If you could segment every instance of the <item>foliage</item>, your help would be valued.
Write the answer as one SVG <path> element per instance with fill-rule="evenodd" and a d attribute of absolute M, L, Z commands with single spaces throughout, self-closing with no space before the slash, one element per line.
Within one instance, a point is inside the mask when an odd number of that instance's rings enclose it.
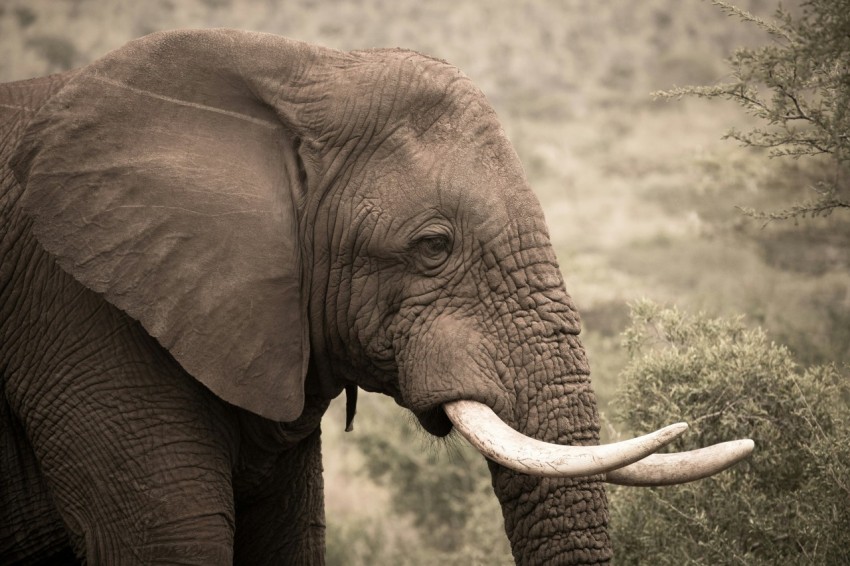
<path fill-rule="evenodd" d="M 420 531 L 416 530 L 399 537 L 392 530 L 410 527 L 403 519 L 392 513 L 379 520 L 370 522 L 360 520 L 334 521 L 334 528 L 328 530 L 326 561 L 331 566 L 366 566 L 381 565 L 408 566 L 460 566 L 481 565 L 506 566 L 514 564 L 502 529 L 492 526 L 494 517 L 502 518 L 499 509 L 492 510 L 490 505 L 479 502 L 471 510 L 476 519 L 476 523 L 463 531 L 467 538 L 462 546 L 453 551 L 435 549 L 424 542 L 418 535 Z M 495 538 L 501 534 L 501 541 Z"/>
<path fill-rule="evenodd" d="M 675 419 L 689 422 L 692 429 L 672 446 L 672 450 L 687 450 L 734 438 L 752 437 L 757 445 L 752 458 L 715 477 L 681 486 L 649 489 L 617 488 L 610 493 L 612 534 L 621 564 L 843 564 L 850 541 L 850 483 L 850 410 L 850 380 L 844 371 L 829 364 L 802 369 L 792 359 L 787 349 L 769 341 L 762 330 L 746 328 L 741 318 L 713 319 L 700 315 L 690 317 L 644 300 L 633 305 L 632 324 L 624 336 L 631 360 L 623 373 L 623 389 L 616 403 L 620 422 L 633 431 L 649 430 Z"/>
<path fill-rule="evenodd" d="M 365 457 L 363 473 L 390 491 L 393 509 L 398 515 L 410 517 L 414 527 L 427 552 L 428 564 L 495 564 L 510 562 L 510 553 L 499 506 L 490 484 L 490 475 L 484 460 L 477 451 L 466 444 L 443 443 L 441 454 L 434 450 L 423 449 L 423 431 L 409 421 L 403 421 L 396 431 L 383 431 L 379 434 L 359 436 L 356 441 Z M 414 563 L 425 564 L 426 557 L 423 553 Z"/>
<path fill-rule="evenodd" d="M 338 456 L 325 467 L 331 478 L 341 471 L 352 485 L 343 495 L 332 488 L 331 497 L 337 499 L 337 509 L 328 509 L 327 562 L 336 566 L 369 566 L 379 564 L 422 566 L 467 566 L 471 564 L 513 564 L 500 507 L 490 484 L 490 474 L 484 459 L 464 441 L 453 436 L 439 440 L 429 437 L 409 415 L 386 396 L 361 392 L 354 433 L 342 433 L 340 423 L 344 422 L 344 402 L 338 400 L 332 403 L 326 420 L 333 425 L 323 427 L 323 439 L 345 448 L 341 463 Z"/>
<path fill-rule="evenodd" d="M 743 209 L 749 215 L 769 220 L 826 215 L 839 208 L 850 208 L 847 174 L 850 163 L 850 36 L 850 3 L 846 0 L 809 0 L 803 3 L 801 15 L 797 20 L 781 8 L 777 10 L 775 22 L 768 22 L 724 1 L 713 0 L 722 10 L 762 29 L 771 36 L 772 43 L 756 48 L 738 48 L 730 60 L 732 81 L 712 86 L 689 86 L 656 93 L 665 97 L 680 97 L 684 95 L 733 100 L 765 125 L 745 132 L 733 128 L 725 136 L 750 147 L 767 148 L 771 157 L 825 157 L 831 173 L 826 179 L 816 181 L 811 188 L 819 195 L 816 199 L 795 204 L 784 210 L 769 213 Z"/>

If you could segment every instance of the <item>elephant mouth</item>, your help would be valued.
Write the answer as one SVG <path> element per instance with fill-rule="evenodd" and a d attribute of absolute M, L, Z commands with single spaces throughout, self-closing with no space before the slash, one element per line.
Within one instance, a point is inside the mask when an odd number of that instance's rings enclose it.
<path fill-rule="evenodd" d="M 643 436 L 611 444 L 592 446 L 568 446 L 545 443 L 521 434 L 502 421 L 490 407 L 475 401 L 461 400 L 444 403 L 439 413 L 452 424 L 467 440 L 487 458 L 505 467 L 524 474 L 551 477 L 579 477 L 602 474 L 606 482 L 626 485 L 645 486 L 668 485 L 689 482 L 715 474 L 733 465 L 751 454 L 754 444 L 752 440 L 746 439 L 727 442 L 688 452 L 668 454 L 653 454 L 659 449 L 684 433 L 688 428 L 686 423 L 677 423 Z M 427 431 L 429 425 L 442 432 L 444 423 L 429 410 L 428 424 L 418 415 Z"/>
<path fill-rule="evenodd" d="M 442 406 L 437 406 L 426 410 L 414 413 L 421 426 L 431 435 L 442 438 L 448 435 L 453 430 L 453 423 L 446 414 Z"/>

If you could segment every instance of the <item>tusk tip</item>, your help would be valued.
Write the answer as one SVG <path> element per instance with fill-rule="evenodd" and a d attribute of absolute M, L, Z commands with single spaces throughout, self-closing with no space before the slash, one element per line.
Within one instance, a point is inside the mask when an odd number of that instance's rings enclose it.
<path fill-rule="evenodd" d="M 752 454 L 756 443 L 751 439 L 737 439 L 739 440 L 728 441 L 717 444 L 708 448 L 713 448 L 717 450 L 719 454 L 724 454 L 731 465 L 747 458 Z"/>
<path fill-rule="evenodd" d="M 750 455 L 753 451 L 755 447 L 755 442 L 751 439 L 742 439 L 735 441 L 736 445 L 736 449 L 745 457 Z"/>
<path fill-rule="evenodd" d="M 756 443 L 750 439 L 739 439 L 685 452 L 666 454 L 654 454 L 631 465 L 606 473 L 606 481 L 620 485 L 643 486 L 658 486 L 680 484 L 705 478 L 720 472 L 749 457 L 753 451 Z"/>
<path fill-rule="evenodd" d="M 689 426 L 686 422 L 679 422 L 667 426 L 658 430 L 655 434 L 664 439 L 664 444 L 668 443 L 677 438 L 686 432 Z"/>

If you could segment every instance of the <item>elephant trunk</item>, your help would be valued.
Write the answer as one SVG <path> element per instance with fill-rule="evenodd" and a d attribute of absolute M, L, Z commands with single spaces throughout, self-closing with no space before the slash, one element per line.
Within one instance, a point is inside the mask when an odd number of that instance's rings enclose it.
<path fill-rule="evenodd" d="M 613 552 L 607 529 L 608 523 L 607 500 L 602 475 L 589 473 L 575 477 L 547 477 L 518 472 L 490 459 L 488 463 L 491 472 L 493 488 L 502 506 L 506 532 L 517 564 L 598 564 L 611 560 Z M 544 386 L 526 399 L 518 398 L 509 425 L 514 429 L 538 442 L 562 445 L 574 450 L 598 449 L 598 415 L 588 376 L 579 371 L 564 373 L 551 372 Z M 532 382 L 543 383 L 541 377 L 531 377 Z"/>
<path fill-rule="evenodd" d="M 564 563 L 568 564 L 601 563 L 611 559 L 612 551 L 607 531 L 608 513 L 602 474 L 594 472 L 594 449 L 598 449 L 598 416 L 583 350 L 574 333 L 558 333 L 514 342 L 510 350 L 495 344 L 481 329 L 478 317 L 445 314 L 413 328 L 400 365 L 402 396 L 405 405 L 414 411 L 425 428 L 433 433 L 446 433 L 439 419 L 453 419 L 461 433 L 484 434 L 490 425 L 468 420 L 470 403 L 474 410 L 484 404 L 512 429 L 539 442 L 558 444 L 569 452 L 576 450 L 579 454 L 555 454 L 554 459 L 581 462 L 573 478 L 534 476 L 515 471 L 499 462 L 498 452 L 487 452 L 495 492 L 502 507 L 506 530 L 517 564 Z M 637 454 L 615 455 L 602 470 L 623 465 L 645 454 L 642 447 Z M 490 445 L 507 444 L 497 435 Z M 663 432 L 661 444 L 676 433 Z"/>

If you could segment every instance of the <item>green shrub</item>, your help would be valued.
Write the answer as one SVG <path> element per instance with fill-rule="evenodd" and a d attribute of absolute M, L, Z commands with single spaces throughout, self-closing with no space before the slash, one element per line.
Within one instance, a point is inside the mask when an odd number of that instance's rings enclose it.
<path fill-rule="evenodd" d="M 617 417 L 625 429 L 641 432 L 678 420 L 690 422 L 691 430 L 670 449 L 687 450 L 726 440 L 749 437 L 757 444 L 752 458 L 712 478 L 680 486 L 648 489 L 616 488 L 610 492 L 612 535 L 620 564 L 845 564 L 850 543 L 850 413 L 850 387 L 846 368 L 824 365 L 803 369 L 795 363 L 787 349 L 769 341 L 762 330 L 746 328 L 741 318 L 712 319 L 703 315 L 689 316 L 644 300 L 632 306 L 632 323 L 624 338 L 631 359 L 623 374 L 623 389 L 616 403 Z"/>

